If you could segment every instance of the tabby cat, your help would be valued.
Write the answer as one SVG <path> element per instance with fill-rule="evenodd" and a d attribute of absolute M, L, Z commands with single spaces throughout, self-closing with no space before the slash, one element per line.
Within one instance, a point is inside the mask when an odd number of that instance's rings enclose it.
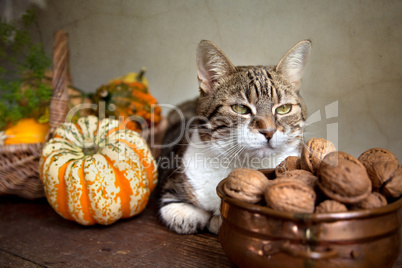
<path fill-rule="evenodd" d="M 306 110 L 305 105 L 299 93 L 302 75 L 311 47 L 311 42 L 307 40 L 298 43 L 284 56 L 276 66 L 234 66 L 221 50 L 211 41 L 201 41 L 197 50 L 197 63 L 200 94 L 196 100 L 185 103 L 181 108 L 193 110 L 192 114 L 186 117 L 186 123 L 177 115 L 170 115 L 170 126 L 164 141 L 172 145 L 163 151 L 159 161 L 159 167 L 161 184 L 160 217 L 167 226 L 178 233 L 187 234 L 195 233 L 206 228 L 213 233 L 218 233 L 220 222 L 220 200 L 216 193 L 216 185 L 235 168 L 242 167 L 257 169 L 274 167 L 288 156 L 293 155 L 298 156 L 301 150 L 303 128 L 306 118 Z"/>

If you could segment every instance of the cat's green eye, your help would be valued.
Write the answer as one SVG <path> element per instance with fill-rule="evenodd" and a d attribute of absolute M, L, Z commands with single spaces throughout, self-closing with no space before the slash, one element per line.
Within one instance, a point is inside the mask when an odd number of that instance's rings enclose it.
<path fill-rule="evenodd" d="M 290 112 L 292 108 L 292 105 L 290 104 L 285 104 L 281 106 L 280 105 L 277 109 L 276 107 L 276 111 L 275 109 L 276 113 L 281 115 L 286 114 Z"/>
<path fill-rule="evenodd" d="M 240 104 L 234 104 L 236 105 L 232 105 L 231 107 L 233 111 L 239 114 L 242 114 L 243 115 L 251 113 L 251 112 L 250 108 L 244 105 Z"/>

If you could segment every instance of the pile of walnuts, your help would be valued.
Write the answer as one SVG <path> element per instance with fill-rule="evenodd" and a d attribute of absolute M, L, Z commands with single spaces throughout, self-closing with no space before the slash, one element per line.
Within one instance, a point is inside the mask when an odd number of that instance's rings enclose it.
<path fill-rule="evenodd" d="M 373 148 L 364 152 L 357 158 L 344 152 L 338 151 L 330 141 L 320 138 L 312 138 L 305 144 L 300 157 L 291 156 L 287 158 L 275 168 L 275 179 L 269 180 L 261 171 L 243 168 L 237 169 L 230 173 L 224 186 L 226 194 L 241 201 L 257 204 L 263 204 L 276 210 L 299 213 L 321 213 L 344 212 L 351 210 L 378 208 L 396 200 L 402 195 L 402 168 L 396 156 L 387 150 L 379 148 Z"/>

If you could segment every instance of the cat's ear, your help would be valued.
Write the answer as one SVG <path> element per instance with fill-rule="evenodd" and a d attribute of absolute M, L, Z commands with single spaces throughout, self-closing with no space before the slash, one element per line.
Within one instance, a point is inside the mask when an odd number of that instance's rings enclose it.
<path fill-rule="evenodd" d="M 198 77 L 199 87 L 201 92 L 207 94 L 213 91 L 215 83 L 219 81 L 223 77 L 235 71 L 235 67 L 220 49 L 213 43 L 205 40 L 200 42 L 197 51 L 197 61 Z"/>
<path fill-rule="evenodd" d="M 311 40 L 305 40 L 298 43 L 291 49 L 290 49 L 280 61 L 276 67 L 276 71 L 280 74 L 293 85 L 296 89 L 300 89 L 302 75 L 308 59 L 311 49 Z"/>

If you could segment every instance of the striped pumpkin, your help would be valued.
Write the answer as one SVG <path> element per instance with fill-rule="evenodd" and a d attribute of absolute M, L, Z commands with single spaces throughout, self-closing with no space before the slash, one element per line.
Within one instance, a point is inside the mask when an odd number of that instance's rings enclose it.
<path fill-rule="evenodd" d="M 49 203 L 57 213 L 66 219 L 78 222 L 83 225 L 91 225 L 96 224 L 109 225 L 122 218 L 128 218 L 138 214 L 145 208 L 151 192 L 157 184 L 157 170 L 155 161 L 144 139 L 136 132 L 126 129 L 116 120 L 104 119 L 100 121 L 94 116 L 80 117 L 76 124 L 66 122 L 56 129 L 53 138 L 46 143 L 42 151 L 40 162 L 40 177 L 45 189 L 46 196 Z"/>

